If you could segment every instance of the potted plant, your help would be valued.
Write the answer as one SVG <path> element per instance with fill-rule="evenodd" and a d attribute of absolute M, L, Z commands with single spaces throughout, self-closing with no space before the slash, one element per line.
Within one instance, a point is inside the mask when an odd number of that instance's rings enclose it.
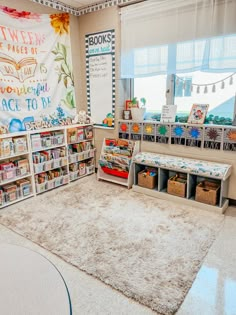
<path fill-rule="evenodd" d="M 142 121 L 144 118 L 146 111 L 146 100 L 143 96 L 139 101 L 137 97 L 134 97 L 132 100 L 132 105 L 133 105 L 131 109 L 132 120 L 138 121 Z"/>

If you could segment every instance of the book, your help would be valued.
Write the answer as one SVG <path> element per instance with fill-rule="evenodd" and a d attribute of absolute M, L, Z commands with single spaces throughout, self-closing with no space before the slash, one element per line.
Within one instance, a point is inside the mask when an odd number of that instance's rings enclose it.
<path fill-rule="evenodd" d="M 85 138 L 86 139 L 92 139 L 93 137 L 93 126 L 88 126 L 84 128 Z"/>
<path fill-rule="evenodd" d="M 188 118 L 188 123 L 197 124 L 204 124 L 205 119 L 209 106 L 209 104 L 193 104 L 192 107 L 190 114 Z"/>
<path fill-rule="evenodd" d="M 34 150 L 38 150 L 42 148 L 42 144 L 40 134 L 33 134 L 32 136 L 31 134 L 31 139 L 32 149 Z"/>
<path fill-rule="evenodd" d="M 14 147 L 15 149 L 15 153 L 21 153 L 27 151 L 27 142 L 26 137 L 16 137 L 18 138 L 13 138 Z"/>
<path fill-rule="evenodd" d="M 10 184 L 3 186 L 3 190 L 6 194 L 6 201 L 9 202 L 13 201 L 17 199 L 17 186 L 14 184 Z"/>
<path fill-rule="evenodd" d="M 24 82 L 27 78 L 34 77 L 37 64 L 37 62 L 35 58 L 31 57 L 26 57 L 17 62 L 15 59 L 5 54 L 1 53 L 0 54 L 0 71 L 2 72 L 3 76 L 12 76 L 19 80 L 20 82 Z"/>
<path fill-rule="evenodd" d="M 29 167 L 29 163 L 28 159 L 20 159 L 15 161 L 14 160 L 14 164 L 17 166 L 18 170 L 18 175 L 24 175 L 28 173 L 29 173 L 30 169 Z"/>
<path fill-rule="evenodd" d="M 17 187 L 19 187 L 21 196 L 23 197 L 29 195 L 31 191 L 31 184 L 29 180 L 27 179 L 21 179 L 17 181 L 16 182 Z"/>
<path fill-rule="evenodd" d="M 13 155 L 14 151 L 14 148 L 12 138 L 5 138 L 7 139 L 2 139 L 0 143 L 0 156 L 9 156 Z"/>

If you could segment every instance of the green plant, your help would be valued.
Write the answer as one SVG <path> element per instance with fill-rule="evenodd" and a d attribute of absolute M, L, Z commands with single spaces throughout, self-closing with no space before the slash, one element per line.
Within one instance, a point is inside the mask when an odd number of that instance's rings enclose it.
<path fill-rule="evenodd" d="M 61 103 L 71 109 L 75 108 L 76 107 L 74 97 L 74 91 L 72 90 L 71 90 L 67 91 L 67 93 L 65 99 L 61 99 Z"/>
<path fill-rule="evenodd" d="M 133 97 L 132 101 L 131 99 L 132 104 L 137 104 L 138 102 L 138 101 L 137 97 Z"/>
<path fill-rule="evenodd" d="M 73 74 L 67 60 L 67 53 L 66 46 L 58 42 L 54 50 L 52 50 L 52 53 L 56 56 L 54 60 L 55 61 L 60 62 L 60 66 L 57 68 L 58 74 L 58 84 L 62 79 L 66 88 L 69 86 L 69 81 L 70 81 L 72 86 L 74 86 L 74 81 Z"/>
<path fill-rule="evenodd" d="M 146 104 L 146 98 L 142 97 L 142 99 L 141 97 L 139 101 L 137 97 L 134 97 L 132 100 L 132 104 L 138 104 L 138 107 L 143 108 L 145 108 Z M 142 106 L 139 106 L 139 102 L 141 105 Z"/>
<path fill-rule="evenodd" d="M 140 97 L 141 105 L 142 103 L 141 108 L 144 108 L 146 105 L 146 98 L 142 97 L 141 99 Z"/>

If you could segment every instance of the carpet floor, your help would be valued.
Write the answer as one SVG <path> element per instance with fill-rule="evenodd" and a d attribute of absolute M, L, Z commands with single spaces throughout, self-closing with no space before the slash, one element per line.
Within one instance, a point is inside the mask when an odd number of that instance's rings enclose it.
<path fill-rule="evenodd" d="M 6 208 L 0 211 L 0 223 L 29 239 L 59 256 L 64 260 L 120 291 L 127 296 L 132 298 L 160 313 L 166 315 L 173 314 L 178 310 L 193 282 L 204 258 L 222 225 L 223 216 L 161 200 L 133 192 L 124 187 L 106 182 L 97 181 L 95 175 L 91 175 L 66 186 L 51 191 Z"/>

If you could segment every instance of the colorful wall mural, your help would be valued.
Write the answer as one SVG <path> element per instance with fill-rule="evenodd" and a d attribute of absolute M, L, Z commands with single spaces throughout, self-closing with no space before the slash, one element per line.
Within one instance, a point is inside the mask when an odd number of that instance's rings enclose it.
<path fill-rule="evenodd" d="M 37 129 L 59 125 L 69 124 L 76 113 L 75 97 L 74 92 L 74 80 L 72 70 L 70 40 L 70 22 L 68 13 L 56 14 L 37 14 L 23 11 L 21 12 L 11 8 L 0 6 L 0 133 L 15 132 L 23 131 L 29 129 Z"/>

